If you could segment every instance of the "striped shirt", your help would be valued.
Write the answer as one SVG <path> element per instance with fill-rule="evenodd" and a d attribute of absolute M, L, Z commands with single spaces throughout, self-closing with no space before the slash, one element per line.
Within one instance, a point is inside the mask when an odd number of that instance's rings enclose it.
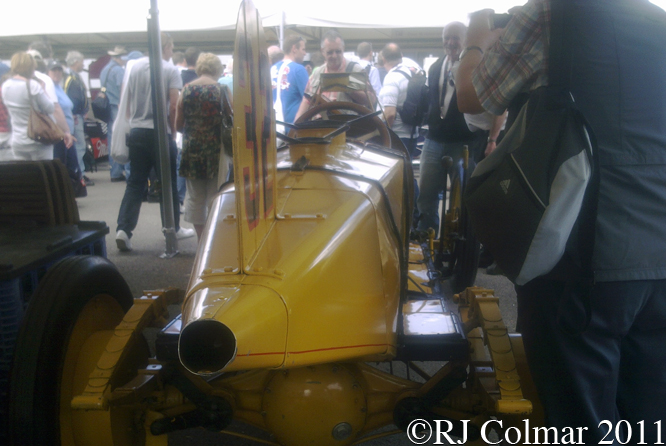
<path fill-rule="evenodd" d="M 492 114 L 500 115 L 505 111 L 514 97 L 518 94 L 547 84 L 547 61 L 550 19 L 550 0 L 530 0 L 510 21 L 503 36 L 485 53 L 481 63 L 474 71 L 472 81 L 481 105 Z"/>

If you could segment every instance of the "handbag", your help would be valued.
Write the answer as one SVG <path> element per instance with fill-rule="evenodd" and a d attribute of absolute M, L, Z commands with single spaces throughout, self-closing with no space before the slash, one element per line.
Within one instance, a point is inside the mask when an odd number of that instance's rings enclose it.
<path fill-rule="evenodd" d="M 114 121 L 112 127 L 112 133 L 117 136 L 111 138 L 111 142 L 109 150 L 110 155 L 114 161 L 120 164 L 125 164 L 129 162 L 129 149 L 127 145 L 127 138 L 130 131 L 130 127 L 129 120 L 126 113 L 124 112 L 127 108 L 129 100 L 126 87 L 121 92 L 118 108 L 119 112 Z M 133 66 L 133 61 L 129 61 L 124 74 L 123 83 L 126 85 Z"/>
<path fill-rule="evenodd" d="M 233 111 L 227 94 L 228 88 L 225 86 L 221 86 L 221 114 L 222 118 L 221 133 L 221 140 L 224 152 L 229 157 L 233 158 Z"/>
<path fill-rule="evenodd" d="M 592 172 L 592 148 L 589 128 L 571 98 L 559 97 L 546 87 L 541 87 L 533 92 L 509 131 L 494 151 L 477 165 L 469 181 L 464 197 L 473 228 L 479 240 L 494 257 L 498 265 L 513 282 L 520 285 L 551 271 L 564 255 L 567 242 L 582 208 L 583 200 Z"/>
<path fill-rule="evenodd" d="M 599 182 L 597 150 L 593 150 L 595 138 L 591 128 L 578 108 L 569 90 L 571 61 L 567 49 L 572 45 L 565 30 L 566 16 L 559 2 L 553 2 L 551 25 L 551 44 L 549 56 L 549 85 L 533 90 L 512 126 L 494 152 L 478 164 L 470 179 L 464 195 L 472 226 L 479 240 L 494 257 L 497 264 L 516 285 L 523 285 L 537 277 L 552 272 L 567 252 L 573 256 L 575 246 L 580 262 L 578 282 L 588 288 L 593 279 L 592 260 Z M 574 244 L 568 245 L 576 224 L 578 228 Z"/>
<path fill-rule="evenodd" d="M 96 97 L 92 102 L 92 108 L 95 118 L 104 122 L 109 122 L 111 119 L 111 106 L 108 98 L 106 94 L 106 88 L 102 87 L 98 93 Z"/>
<path fill-rule="evenodd" d="M 35 141 L 47 145 L 51 145 L 64 140 L 64 134 L 60 128 L 53 122 L 49 116 L 37 110 L 33 105 L 32 96 L 30 89 L 30 81 L 27 79 L 26 84 L 30 106 L 30 111 L 27 129 L 27 137 Z"/>

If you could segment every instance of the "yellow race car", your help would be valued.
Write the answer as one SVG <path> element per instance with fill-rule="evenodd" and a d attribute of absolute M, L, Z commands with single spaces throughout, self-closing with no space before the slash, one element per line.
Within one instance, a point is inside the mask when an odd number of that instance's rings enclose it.
<path fill-rule="evenodd" d="M 396 432 L 380 428 L 393 425 L 417 439 L 438 438 L 484 444 L 491 429 L 502 435 L 509 427 L 543 423 L 526 365 L 519 335 L 508 335 L 492 291 L 473 287 L 478 251 L 459 199 L 469 167 L 465 162 L 454 177 L 440 239 L 433 234 L 412 238 L 413 172 L 408 153 L 377 115 L 355 104 L 330 102 L 313 108 L 281 138 L 283 145 L 277 150 L 266 47 L 259 17 L 250 0 L 240 8 L 234 70 L 234 181 L 221 186 L 202 237 L 187 291 L 157 289 L 135 299 L 114 266 L 101 257 L 72 257 L 51 268 L 30 302 L 20 331 L 10 378 L 9 433 L 13 445 L 166 445 L 169 432 L 198 426 L 221 431 L 234 419 L 268 431 L 280 445 L 347 445 Z M 182 301 L 182 314 L 168 323 L 167 304 Z M 155 326 L 162 327 L 151 351 L 143 330 Z M 391 374 L 391 361 L 404 361 L 408 379 Z M 419 363 L 437 361 L 436 373 L 428 373 Z"/>

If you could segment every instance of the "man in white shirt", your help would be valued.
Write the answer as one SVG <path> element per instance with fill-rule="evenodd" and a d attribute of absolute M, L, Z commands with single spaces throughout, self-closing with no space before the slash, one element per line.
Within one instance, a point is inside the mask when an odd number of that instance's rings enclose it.
<path fill-rule="evenodd" d="M 359 65 L 368 73 L 370 84 L 371 84 L 376 95 L 379 95 L 382 87 L 382 82 L 381 82 L 378 69 L 373 64 L 373 49 L 371 43 L 367 42 L 362 42 L 357 47 L 357 54 L 359 58 Z"/>
<path fill-rule="evenodd" d="M 120 208 L 117 223 L 116 243 L 119 251 L 132 251 L 131 241 L 132 233 L 137 224 L 144 191 L 151 168 L 155 168 L 158 173 L 160 168 L 158 138 L 154 125 L 151 95 L 151 79 L 149 57 L 138 59 L 132 67 L 125 86 L 128 105 L 121 113 L 127 113 L 130 129 L 128 143 L 131 175 L 127 180 L 126 190 Z M 164 91 L 167 105 L 167 123 L 170 163 L 171 191 L 174 205 L 179 202 L 176 184 L 176 160 L 177 150 L 175 140 L 175 113 L 179 92 L 182 87 L 182 80 L 179 70 L 169 62 L 173 53 L 173 41 L 169 34 L 162 33 L 161 38 L 163 59 L 162 63 Z M 179 206 L 174 206 L 174 219 L 177 240 L 194 236 L 194 229 L 179 227 L 180 211 Z M 164 210 L 161 214 L 164 220 Z"/>
<path fill-rule="evenodd" d="M 378 97 L 378 99 L 384 111 L 387 124 L 400 138 L 413 158 L 417 156 L 416 143 L 415 127 L 407 124 L 403 123 L 399 112 L 406 99 L 409 80 L 413 74 L 408 67 L 403 64 L 403 59 L 401 51 L 398 45 L 394 43 L 389 43 L 383 48 L 382 53 L 384 60 L 384 68 L 388 71 Z"/>

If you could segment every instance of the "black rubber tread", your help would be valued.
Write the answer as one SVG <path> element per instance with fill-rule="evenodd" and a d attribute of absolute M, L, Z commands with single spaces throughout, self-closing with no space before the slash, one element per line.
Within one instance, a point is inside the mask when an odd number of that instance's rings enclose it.
<path fill-rule="evenodd" d="M 64 259 L 49 269 L 30 300 L 19 331 L 10 375 L 9 392 L 9 436 L 12 445 L 60 445 L 59 408 L 59 390 L 66 347 L 73 328 L 82 309 L 95 296 L 105 294 L 114 297 L 125 313 L 132 305 L 133 298 L 129 287 L 114 265 L 104 258 L 93 256 L 77 256 Z"/>

